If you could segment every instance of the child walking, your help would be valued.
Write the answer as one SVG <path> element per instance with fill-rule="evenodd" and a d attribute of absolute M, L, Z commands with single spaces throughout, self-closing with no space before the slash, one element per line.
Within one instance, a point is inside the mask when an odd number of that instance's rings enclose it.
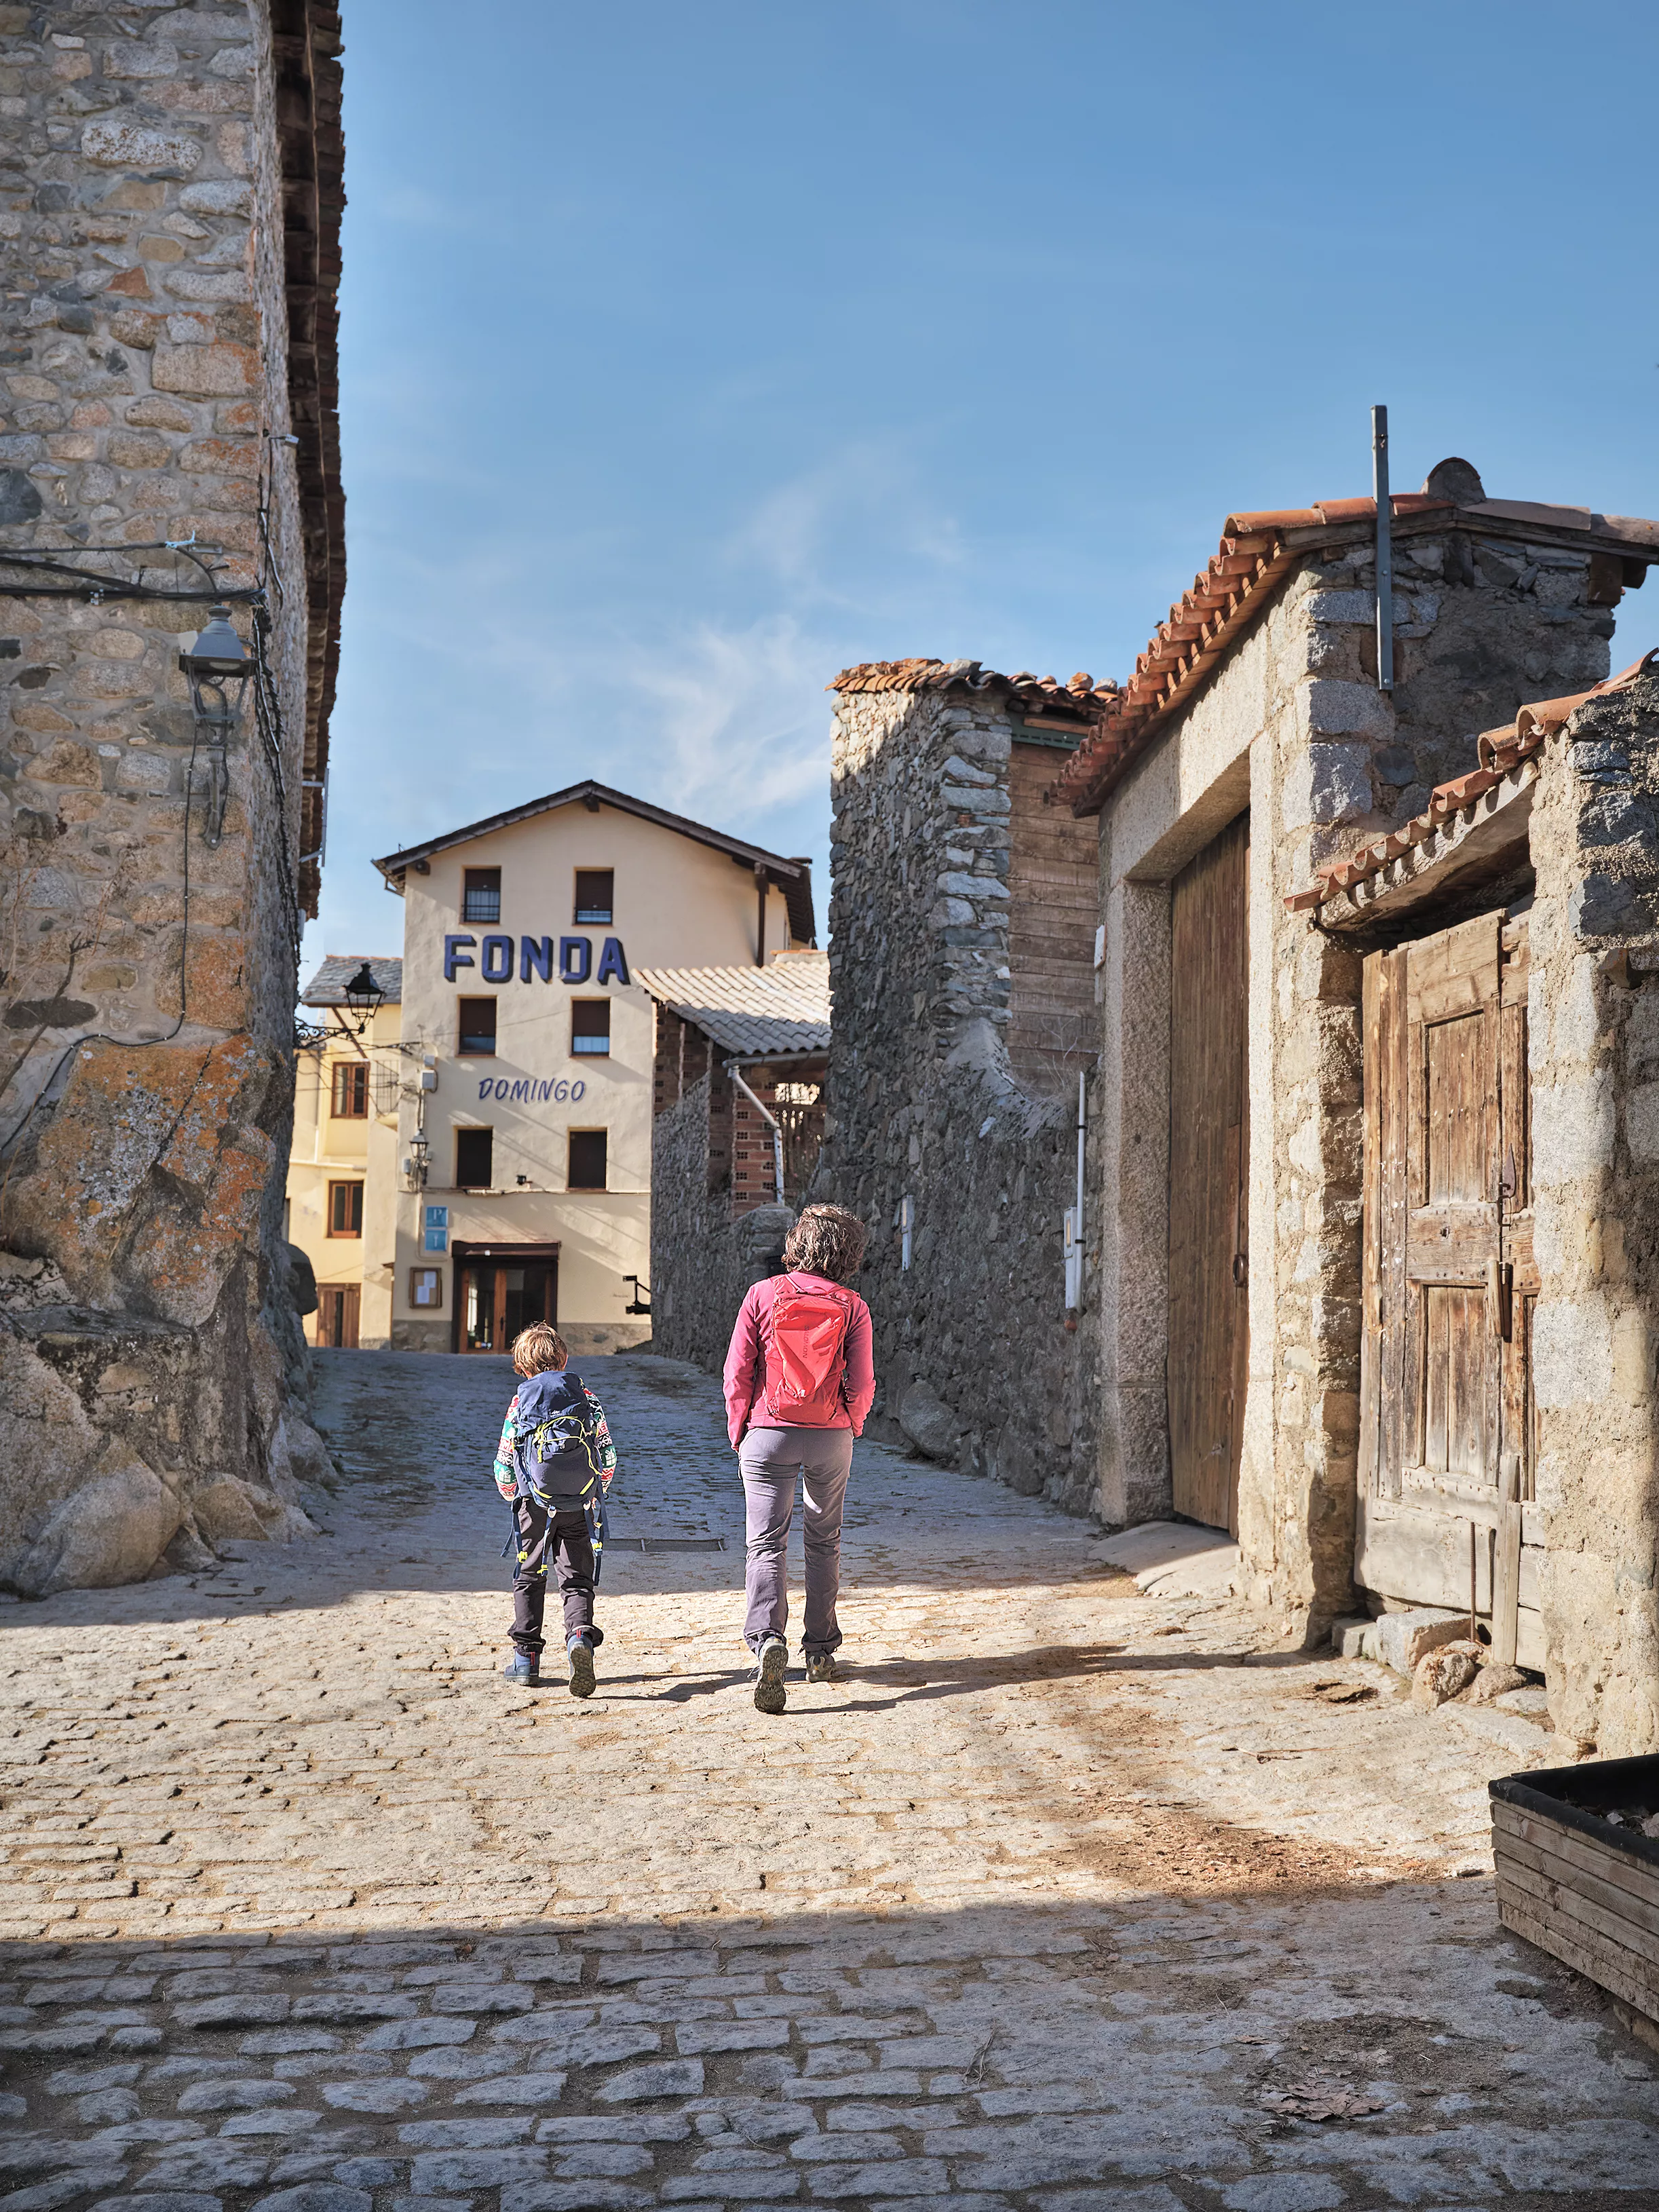
<path fill-rule="evenodd" d="M 502 1671 L 507 1681 L 532 1686 L 539 1683 L 548 1567 L 551 1559 L 562 1599 L 569 1691 L 579 1698 L 592 1696 L 596 1685 L 593 1652 L 604 1638 L 592 1621 L 597 1554 L 603 1543 L 603 1502 L 618 1461 L 602 1408 L 579 1376 L 568 1370 L 568 1350 L 555 1328 L 538 1322 L 520 1333 L 511 1346 L 514 1364 L 523 1379 L 507 1410 L 493 1468 L 497 1487 L 514 1507 L 517 1565 L 514 1583 L 513 1658 Z"/>

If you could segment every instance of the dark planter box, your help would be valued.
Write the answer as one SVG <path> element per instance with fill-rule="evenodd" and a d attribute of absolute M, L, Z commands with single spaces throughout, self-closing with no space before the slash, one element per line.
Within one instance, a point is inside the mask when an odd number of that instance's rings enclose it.
<path fill-rule="evenodd" d="M 1490 1783 L 1498 1913 L 1503 1925 L 1565 1962 L 1648 2019 L 1659 2021 L 1659 1841 L 1606 1822 L 1595 1808 L 1659 1810 L 1659 1755 L 1528 1772 Z"/>

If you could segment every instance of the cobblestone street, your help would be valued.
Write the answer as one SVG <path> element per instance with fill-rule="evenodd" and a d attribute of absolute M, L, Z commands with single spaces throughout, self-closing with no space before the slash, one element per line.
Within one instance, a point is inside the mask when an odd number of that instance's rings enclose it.
<path fill-rule="evenodd" d="M 1382 1668 L 1286 1651 L 1273 1621 L 1226 1601 L 1144 1596 L 1078 1520 L 866 1442 L 855 1456 L 844 1565 L 845 1680 L 809 1689 L 796 1673 L 781 1719 L 754 1711 L 740 1637 L 741 1499 L 711 1380 L 649 1356 L 586 1361 L 623 1455 L 599 1600 L 599 1695 L 504 1685 L 507 1523 L 487 1469 L 511 1375 L 505 1360 L 323 1352 L 319 1417 L 344 1473 L 315 1541 L 239 1551 L 216 1571 L 0 1609 L 5 1692 L 0 2212 L 573 2212 L 665 2205 L 898 2207 L 933 2199 L 968 2212 L 1310 2212 L 1340 2207 L 1659 2204 L 1659 2065 L 1589 1988 L 1496 1929 L 1486 1839 L 1486 1778 L 1562 1755 L 1529 1718 L 1456 1706 L 1424 1715 Z"/>

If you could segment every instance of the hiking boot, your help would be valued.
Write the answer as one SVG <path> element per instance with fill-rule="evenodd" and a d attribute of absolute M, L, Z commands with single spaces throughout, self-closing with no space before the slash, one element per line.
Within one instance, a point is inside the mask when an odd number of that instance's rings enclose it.
<path fill-rule="evenodd" d="M 843 1678 L 835 1662 L 833 1655 L 825 1653 L 808 1656 L 805 1663 L 807 1683 L 834 1683 L 841 1681 Z"/>
<path fill-rule="evenodd" d="M 596 1685 L 592 1646 L 585 1637 L 572 1640 L 567 1647 L 569 1674 L 568 1686 L 571 1694 L 582 1699 L 592 1696 Z"/>
<path fill-rule="evenodd" d="M 787 1662 L 787 1645 L 781 1638 L 771 1637 L 764 1640 L 759 1652 L 755 1680 L 754 1701 L 757 1710 L 769 1715 L 780 1715 L 787 1709 L 785 1672 Z"/>
<path fill-rule="evenodd" d="M 539 1686 L 539 1656 L 532 1653 L 516 1653 L 502 1671 L 505 1680 L 510 1684 L 520 1686 Z"/>

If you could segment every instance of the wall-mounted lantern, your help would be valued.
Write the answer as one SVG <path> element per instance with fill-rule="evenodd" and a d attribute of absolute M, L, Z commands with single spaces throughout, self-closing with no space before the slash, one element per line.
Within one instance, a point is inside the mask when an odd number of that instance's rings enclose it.
<path fill-rule="evenodd" d="M 417 1128 L 410 1140 L 410 1155 L 404 1164 L 410 1189 L 417 1191 L 424 1188 L 428 1178 L 429 1144 L 423 1129 Z"/>
<path fill-rule="evenodd" d="M 229 605 L 220 604 L 211 606 L 209 623 L 189 650 L 179 653 L 179 665 L 188 679 L 198 743 L 205 742 L 208 753 L 208 791 L 203 841 L 212 848 L 221 842 L 228 789 L 227 752 L 229 738 L 240 719 L 243 697 L 253 664 L 231 623 Z"/>
<path fill-rule="evenodd" d="M 362 1036 L 385 1000 L 386 994 L 379 985 L 368 962 L 365 958 L 344 986 L 343 994 L 347 1006 L 357 1017 L 356 1033 Z"/>

